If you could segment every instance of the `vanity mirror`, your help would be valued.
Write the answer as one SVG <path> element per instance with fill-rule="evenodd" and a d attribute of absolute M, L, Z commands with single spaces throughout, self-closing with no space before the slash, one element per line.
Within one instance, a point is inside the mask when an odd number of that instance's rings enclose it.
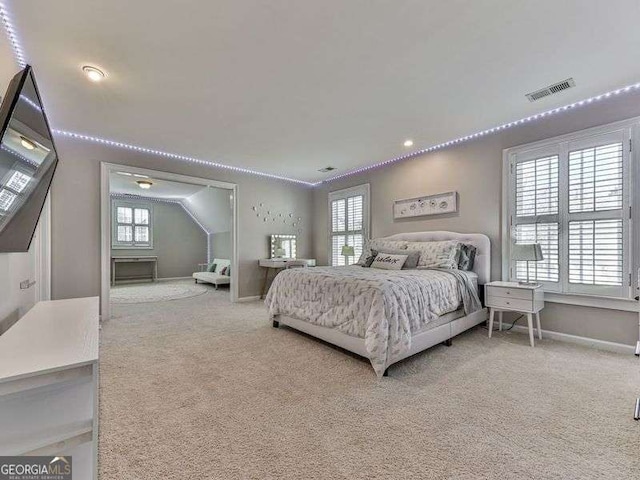
<path fill-rule="evenodd" d="M 271 258 L 296 258 L 297 254 L 296 244 L 297 236 L 290 234 L 274 234 L 270 236 L 270 246 Z"/>

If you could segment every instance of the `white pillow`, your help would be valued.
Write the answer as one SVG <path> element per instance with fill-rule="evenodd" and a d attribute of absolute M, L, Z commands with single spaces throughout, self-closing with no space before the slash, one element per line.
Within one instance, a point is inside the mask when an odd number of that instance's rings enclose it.
<path fill-rule="evenodd" d="M 391 249 L 392 250 L 403 250 L 407 248 L 407 241 L 390 240 L 382 239 L 372 239 L 367 241 L 363 249 L 362 255 L 360 257 L 357 263 L 359 265 L 364 265 L 366 258 L 371 255 L 371 250 Z"/>
<path fill-rule="evenodd" d="M 371 265 L 371 268 L 385 269 L 388 270 L 401 270 L 409 255 L 402 255 L 379 253 L 376 257 Z"/>
<path fill-rule="evenodd" d="M 457 263 L 459 252 L 459 241 L 455 240 L 448 240 L 444 241 L 420 242 L 408 242 L 407 248 L 410 250 L 420 250 L 420 258 L 418 264 L 418 268 L 432 268 L 457 269 Z"/>

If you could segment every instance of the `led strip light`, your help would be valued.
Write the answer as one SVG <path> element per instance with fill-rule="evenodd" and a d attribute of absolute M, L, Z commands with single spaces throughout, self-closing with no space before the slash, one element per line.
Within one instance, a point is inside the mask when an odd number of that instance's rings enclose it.
<path fill-rule="evenodd" d="M 12 47 L 16 61 L 20 68 L 26 67 L 26 62 L 23 50 L 17 36 L 16 31 L 10 19 L 10 15 L 6 6 L 3 2 L 0 2 L 0 20 L 3 25 L 10 43 Z"/>
<path fill-rule="evenodd" d="M 223 169 L 280 180 L 286 181 L 313 187 L 314 183 L 273 174 L 258 171 L 245 168 L 228 165 L 184 155 L 167 152 L 105 139 L 77 133 L 54 129 L 53 133 L 63 136 L 102 144 L 116 147 L 155 155 L 198 164 L 211 167 Z"/>
<path fill-rule="evenodd" d="M 87 135 L 61 130 L 54 130 L 54 133 L 68 137 L 160 156 L 222 169 L 296 183 L 302 185 L 314 187 L 343 178 L 386 166 L 404 160 L 416 157 L 511 128 L 585 105 L 635 90 L 640 89 L 640 82 L 633 84 L 573 103 L 484 130 L 461 137 L 367 166 L 358 168 L 317 182 L 310 182 L 239 167 L 218 163 L 184 155 L 176 154 Z M 23 69 L 26 65 L 25 57 L 6 6 L 0 0 L 0 17 L 14 52 L 16 61 Z"/>
<path fill-rule="evenodd" d="M 371 165 L 363 167 L 338 175 L 332 177 L 321 182 L 316 182 L 314 185 L 331 182 L 342 178 L 385 166 L 403 160 L 409 159 L 475 139 L 511 128 L 556 114 L 563 112 L 595 102 L 625 93 L 640 89 L 640 82 L 639 82 L 606 93 L 537 114 L 465 136 L 397 157 Z"/>
<path fill-rule="evenodd" d="M 39 164 L 29 159 L 18 152 L 8 147 L 3 144 L 0 144 L 0 149 L 1 149 L 15 156 L 21 160 L 38 169 L 39 165 Z"/>

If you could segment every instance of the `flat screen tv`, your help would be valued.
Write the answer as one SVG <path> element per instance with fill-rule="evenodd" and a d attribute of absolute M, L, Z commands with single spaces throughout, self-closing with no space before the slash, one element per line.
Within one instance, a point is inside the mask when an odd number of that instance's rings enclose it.
<path fill-rule="evenodd" d="M 32 68 L 28 66 L 13 77 L 0 106 L 0 253 L 28 251 L 58 162 L 58 158 L 53 139 L 37 87 Z"/>

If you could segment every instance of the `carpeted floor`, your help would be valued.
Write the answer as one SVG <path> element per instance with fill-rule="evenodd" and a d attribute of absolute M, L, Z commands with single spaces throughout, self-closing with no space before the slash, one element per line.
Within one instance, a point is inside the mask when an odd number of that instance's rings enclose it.
<path fill-rule="evenodd" d="M 114 305 L 114 318 L 103 325 L 101 345 L 100 480 L 215 479 L 627 479 L 640 477 L 640 423 L 632 420 L 633 401 L 640 392 L 640 362 L 635 358 L 544 340 L 531 350 L 526 336 L 516 333 L 498 333 L 490 340 L 481 326 L 454 339 L 452 347 L 437 346 L 390 369 L 391 377 L 378 380 L 367 363 L 286 328 L 272 329 L 261 302 L 230 305 L 227 291 L 211 292 L 197 297 L 153 304 Z"/>
<path fill-rule="evenodd" d="M 122 304 L 143 303 L 167 301 L 193 297 L 206 293 L 214 287 L 209 284 L 195 284 L 192 279 L 184 279 L 175 281 L 164 281 L 135 284 L 124 284 L 111 287 L 110 292 L 110 301 L 115 304 Z"/>

